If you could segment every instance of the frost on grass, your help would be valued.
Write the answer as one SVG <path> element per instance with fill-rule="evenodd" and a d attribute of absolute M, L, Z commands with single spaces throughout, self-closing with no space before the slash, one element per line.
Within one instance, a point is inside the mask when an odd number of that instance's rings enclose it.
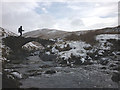
<path fill-rule="evenodd" d="M 68 51 L 64 51 L 59 53 L 60 58 L 68 59 L 71 58 L 71 55 L 78 57 L 84 57 L 82 58 L 86 57 L 86 53 L 87 51 L 83 48 L 86 47 L 90 47 L 90 45 L 85 43 L 86 42 L 72 41 L 70 42 L 68 42 L 68 43 L 72 49 Z"/>
<path fill-rule="evenodd" d="M 50 45 L 46 48 L 50 48 L 46 51 L 46 54 L 50 55 L 52 52 L 52 54 L 56 54 L 58 59 L 61 60 L 67 61 L 65 62 L 68 63 L 72 61 L 70 61 L 71 59 L 74 63 L 74 59 L 75 60 L 81 61 L 81 63 L 89 62 L 90 61 L 92 62 L 94 60 L 99 60 L 100 56 L 103 56 L 108 55 L 108 51 L 110 51 L 112 46 L 114 45 L 106 40 L 114 39 L 116 40 L 120 39 L 119 37 L 118 39 L 118 34 L 100 34 L 102 35 L 97 35 L 96 37 L 96 41 L 98 41 L 98 43 L 93 46 L 92 46 L 89 44 L 85 42 L 81 41 L 62 41 L 58 42 L 51 46 Z"/>
<path fill-rule="evenodd" d="M 5 46 L 2 40 L 2 39 L 12 35 L 14 36 L 18 36 L 16 34 L 8 30 L 4 29 L 0 27 L 0 60 L 8 60 L 6 58 L 9 54 L 10 50 L 11 51 L 9 47 Z"/>
<path fill-rule="evenodd" d="M 97 47 L 102 50 L 110 50 L 112 45 L 114 45 L 106 40 L 112 40 L 110 39 L 115 40 L 120 40 L 120 35 L 118 34 L 100 34 L 102 35 L 97 35 L 96 38 L 97 41 L 99 41 L 99 43 Z M 101 52 L 100 50 L 99 52 Z"/>
<path fill-rule="evenodd" d="M 79 58 L 79 62 L 80 60 L 83 64 L 86 60 L 84 59 L 87 57 L 87 53 L 89 52 L 93 52 L 92 51 L 91 45 L 81 41 L 63 41 L 65 42 L 60 42 L 55 44 L 55 45 L 52 46 L 52 51 L 51 49 L 52 52 L 50 53 L 53 53 L 57 55 L 59 59 L 62 59 L 67 61 L 67 63 L 69 63 L 68 60 L 72 58 L 72 57 L 76 57 Z"/>
<path fill-rule="evenodd" d="M 120 34 L 100 34 L 102 35 L 98 35 L 97 34 L 96 39 L 99 43 L 95 46 L 98 52 L 98 55 L 105 56 L 106 55 L 110 55 L 108 54 L 112 52 L 113 54 L 114 50 L 113 52 L 112 48 L 114 45 L 114 43 L 108 41 L 114 40 L 112 41 L 116 41 L 120 40 Z M 109 53 L 109 51 L 110 51 L 110 52 Z"/>
<path fill-rule="evenodd" d="M 119 39 L 120 41 L 120 35 L 118 34 L 100 34 L 102 35 L 97 35 L 96 40 L 105 40 L 110 39 L 114 39 L 118 40 Z"/>

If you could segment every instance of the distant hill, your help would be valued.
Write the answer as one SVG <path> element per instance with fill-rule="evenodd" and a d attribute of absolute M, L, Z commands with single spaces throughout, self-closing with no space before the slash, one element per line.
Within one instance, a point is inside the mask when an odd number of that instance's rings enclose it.
<path fill-rule="evenodd" d="M 39 29 L 34 31 L 28 32 L 23 34 L 23 36 L 28 37 L 38 37 L 46 39 L 51 39 L 60 38 L 64 38 L 71 35 L 79 35 L 77 36 L 82 35 L 88 33 L 101 34 L 99 33 L 103 34 L 101 33 L 107 33 L 105 34 L 110 33 L 108 34 L 112 33 L 110 34 L 115 33 L 117 33 L 115 34 L 120 33 L 120 26 L 116 26 L 118 27 L 105 28 L 93 30 L 80 31 L 70 32 L 63 31 L 52 29 Z"/>
<path fill-rule="evenodd" d="M 67 36 L 65 35 L 70 35 L 70 32 L 63 31 L 52 29 L 40 29 L 38 30 L 37 30 L 29 32 L 23 34 L 23 36 L 28 37 L 38 37 L 46 39 L 48 39 L 52 38 L 52 39 L 60 37 L 61 38 Z"/>

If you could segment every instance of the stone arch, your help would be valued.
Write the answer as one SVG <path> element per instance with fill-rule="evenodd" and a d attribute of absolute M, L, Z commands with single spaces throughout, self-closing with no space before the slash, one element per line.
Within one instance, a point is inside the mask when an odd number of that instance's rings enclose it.
<path fill-rule="evenodd" d="M 27 43 L 32 42 L 30 41 L 35 41 L 39 43 L 44 46 L 48 45 L 46 44 L 51 44 L 55 42 L 49 40 L 37 38 L 26 37 L 28 38 L 17 36 L 8 36 L 10 37 L 3 38 L 3 43 L 7 46 L 9 47 L 14 51 L 21 49 L 22 49 L 22 45 L 23 46 Z"/>

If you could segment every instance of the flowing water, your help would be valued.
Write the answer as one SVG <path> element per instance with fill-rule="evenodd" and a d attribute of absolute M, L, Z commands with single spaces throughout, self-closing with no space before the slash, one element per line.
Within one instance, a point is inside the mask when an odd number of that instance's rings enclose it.
<path fill-rule="evenodd" d="M 15 60 L 7 65 L 7 69 L 6 70 L 19 73 L 18 78 L 19 76 L 19 81 L 23 84 L 19 87 L 22 88 L 117 88 L 118 86 L 118 84 L 117 83 L 112 81 L 111 78 L 112 75 L 110 70 L 99 69 L 104 66 L 101 65 L 99 64 L 86 65 L 76 66 L 69 67 L 71 66 L 61 66 L 61 65 L 56 63 L 54 60 L 50 61 L 44 61 L 38 56 L 40 55 L 32 55 L 34 56 L 29 56 L 27 57 L 23 60 Z"/>

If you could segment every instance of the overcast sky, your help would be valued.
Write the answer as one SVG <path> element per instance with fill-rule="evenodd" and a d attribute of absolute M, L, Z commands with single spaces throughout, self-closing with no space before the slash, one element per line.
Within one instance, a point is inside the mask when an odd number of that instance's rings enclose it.
<path fill-rule="evenodd" d="M 26 32 L 38 29 L 46 28 L 62 30 L 69 31 L 88 30 L 93 29 L 107 27 L 117 26 L 118 24 L 118 2 L 98 2 L 97 0 L 93 2 L 81 2 L 80 0 L 76 2 L 72 1 L 65 1 L 63 0 L 63 2 L 42 2 L 34 1 L 30 2 L 31 1 L 29 0 L 29 2 L 14 2 L 15 1 L 9 2 L 2 2 L 2 27 L 17 33 L 17 28 L 22 25 Z"/>

